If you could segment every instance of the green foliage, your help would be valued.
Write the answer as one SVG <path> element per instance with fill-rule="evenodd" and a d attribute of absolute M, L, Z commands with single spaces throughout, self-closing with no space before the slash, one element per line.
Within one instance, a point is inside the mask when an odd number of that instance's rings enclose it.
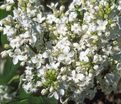
<path fill-rule="evenodd" d="M 54 98 L 48 99 L 46 98 L 48 97 L 37 96 L 33 96 L 35 95 L 27 94 L 22 88 L 20 89 L 19 89 L 18 93 L 15 99 L 14 99 L 10 102 L 6 104 L 57 104 L 56 100 Z"/>
<path fill-rule="evenodd" d="M 9 56 L 6 60 L 5 65 L 3 72 L 0 76 L 0 84 L 5 84 L 11 80 L 16 74 L 16 69 L 17 69 L 19 65 L 15 65 L 15 67 L 12 63 L 11 57 L 10 59 Z"/>
<path fill-rule="evenodd" d="M 3 36 L 1 32 L 0 35 L 0 47 L 4 47 L 4 45 L 8 43 L 7 38 L 4 34 Z M 0 20 L 6 16 L 6 14 L 5 10 L 0 10 Z"/>

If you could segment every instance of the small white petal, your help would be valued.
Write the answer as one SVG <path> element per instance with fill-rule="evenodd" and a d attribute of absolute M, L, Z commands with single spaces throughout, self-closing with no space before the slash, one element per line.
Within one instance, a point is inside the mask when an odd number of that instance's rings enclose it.
<path fill-rule="evenodd" d="M 26 60 L 27 59 L 26 56 L 19 55 L 17 56 L 20 61 Z"/>
<path fill-rule="evenodd" d="M 34 57 L 31 59 L 32 63 L 37 63 L 38 61 L 38 59 Z"/>
<path fill-rule="evenodd" d="M 54 94 L 55 99 L 59 100 L 57 99 L 59 99 L 59 94 L 58 96 L 57 92 L 52 93 Z"/>

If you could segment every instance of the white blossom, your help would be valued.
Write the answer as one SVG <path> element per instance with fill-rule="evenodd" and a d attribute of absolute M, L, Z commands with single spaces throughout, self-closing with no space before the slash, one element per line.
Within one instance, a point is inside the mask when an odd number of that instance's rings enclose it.
<path fill-rule="evenodd" d="M 81 31 L 81 26 L 80 25 L 75 23 L 75 25 L 74 23 L 71 27 L 71 31 L 75 32 L 74 33 L 79 35 Z"/>
<path fill-rule="evenodd" d="M 88 55 L 89 51 L 89 49 L 88 49 L 85 51 L 80 52 L 80 57 L 79 55 L 80 61 L 90 62 L 89 61 L 89 59 L 87 55 Z"/>
<path fill-rule="evenodd" d="M 18 0 L 16 8 L 14 4 L 14 0 L 6 0 L 6 4 L 3 4 L 0 8 L 3 9 L 10 10 L 12 8 L 13 15 L 10 15 L 4 18 L 0 21 L 0 30 L 4 32 L 2 33 L 7 36 L 9 48 L 2 52 L 1 55 L 2 57 L 9 55 L 12 59 L 14 64 L 20 63 L 20 65 L 25 65 L 26 69 L 22 75 L 22 85 L 25 91 L 29 93 L 37 92 L 39 87 L 41 87 L 41 94 L 43 95 L 48 94 L 49 98 L 53 96 L 58 100 L 65 103 L 72 98 L 78 104 L 84 104 L 83 100 L 86 98 L 92 99 L 94 97 L 97 87 L 94 85 L 95 77 L 99 85 L 98 87 L 106 93 L 110 92 L 114 89 L 116 89 L 116 85 L 118 81 L 121 76 L 121 61 L 120 57 L 121 43 L 120 17 L 121 4 L 120 0 L 117 0 L 117 3 L 111 2 L 104 0 L 72 0 L 66 9 L 63 5 L 58 5 L 58 2 L 55 4 L 51 2 L 50 5 L 46 4 L 51 10 L 46 11 L 43 4 L 38 0 Z M 107 69 L 110 70 L 103 77 L 102 73 Z M 65 101 L 62 100 L 65 98 Z"/>

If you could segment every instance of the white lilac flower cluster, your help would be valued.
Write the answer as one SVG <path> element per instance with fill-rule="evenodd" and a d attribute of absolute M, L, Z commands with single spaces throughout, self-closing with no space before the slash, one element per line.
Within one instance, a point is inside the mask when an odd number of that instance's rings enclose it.
<path fill-rule="evenodd" d="M 16 0 L 18 1 L 10 0 L 6 0 L 5 5 L 1 5 L 1 9 L 11 10 L 10 9 L 11 6 L 13 13 L 4 18 L 0 22 L 0 28 L 7 37 L 9 43 L 8 50 L 3 51 L 1 54 L 3 57 L 7 55 L 13 58 L 13 63 L 16 64 L 19 62 L 21 66 L 22 65 L 26 67 L 25 73 L 22 76 L 23 85 L 22 85 L 26 92 L 33 93 L 41 90 L 42 95 L 48 94 L 49 98 L 53 96 L 58 100 L 65 104 L 70 99 L 74 100 L 77 104 L 81 104 L 85 98 L 92 98 L 95 94 L 97 88 L 102 89 L 106 94 L 113 90 L 116 90 L 117 83 L 121 75 L 121 0 L 73 0 L 69 5 L 67 10 L 64 5 L 59 6 L 58 1 L 56 4 L 52 3 L 49 5 L 50 11 L 46 11 L 40 0 Z"/>

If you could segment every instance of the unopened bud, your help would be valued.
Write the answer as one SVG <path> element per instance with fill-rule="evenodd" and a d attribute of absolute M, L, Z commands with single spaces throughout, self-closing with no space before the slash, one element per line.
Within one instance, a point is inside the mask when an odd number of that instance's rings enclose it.
<path fill-rule="evenodd" d="M 10 47 L 8 44 L 4 44 L 4 48 L 7 49 L 11 48 Z"/>
<path fill-rule="evenodd" d="M 67 76 L 65 75 L 63 75 L 62 78 L 63 81 L 67 80 Z"/>
<path fill-rule="evenodd" d="M 21 62 L 20 65 L 20 66 L 24 66 L 25 64 L 25 62 Z"/>
<path fill-rule="evenodd" d="M 11 5 L 7 5 L 9 6 L 6 6 L 6 11 L 10 11 L 11 9 Z"/>
<path fill-rule="evenodd" d="M 43 95 L 47 94 L 48 90 L 49 89 L 43 89 L 41 92 L 42 96 Z"/>
<path fill-rule="evenodd" d="M 49 90 L 51 92 L 55 89 L 51 86 Z"/>
<path fill-rule="evenodd" d="M 65 6 L 61 6 L 60 9 L 61 13 L 62 12 L 65 10 Z"/>

